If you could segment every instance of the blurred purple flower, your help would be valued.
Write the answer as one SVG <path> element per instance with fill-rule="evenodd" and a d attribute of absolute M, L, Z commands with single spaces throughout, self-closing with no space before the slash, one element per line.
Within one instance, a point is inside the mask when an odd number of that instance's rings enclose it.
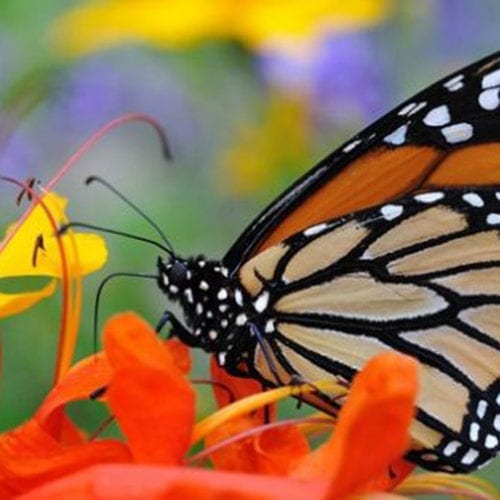
<path fill-rule="evenodd" d="M 90 134 L 109 121 L 125 113 L 136 112 L 150 114 L 160 121 L 166 128 L 172 151 L 188 162 L 203 153 L 192 144 L 199 144 L 199 124 L 180 82 L 176 81 L 169 68 L 168 60 L 158 61 L 158 55 L 143 51 L 126 50 L 99 54 L 82 60 L 61 74 L 51 95 L 20 123 L 14 123 L 14 131 L 4 146 L 0 160 L 0 172 L 22 178 L 28 175 L 46 179 L 48 172 L 54 173 L 54 165 L 58 165 L 84 141 Z M 130 139 L 134 140 L 135 134 Z"/>
<path fill-rule="evenodd" d="M 191 145 L 196 141 L 198 126 L 181 83 L 173 78 L 167 61 L 159 61 L 157 56 L 146 52 L 129 50 L 122 53 L 115 51 L 111 53 L 98 54 L 82 61 L 69 72 L 60 90 L 55 96 L 50 106 L 52 122 L 57 129 L 63 130 L 80 140 L 107 122 L 125 113 L 138 112 L 149 114 L 160 120 L 168 132 L 170 141 L 175 149 L 189 150 Z"/>
<path fill-rule="evenodd" d="M 480 2 L 471 0 L 433 0 L 429 17 L 434 20 L 435 37 L 437 42 L 431 46 L 442 59 L 447 60 L 454 57 L 463 58 L 465 63 L 469 58 L 485 55 L 485 47 L 490 46 L 492 52 L 498 48 L 498 0 L 484 0 Z"/>
<path fill-rule="evenodd" d="M 381 55 L 382 51 L 372 33 L 351 32 L 326 36 L 308 51 L 290 54 L 279 52 L 269 52 L 261 56 L 259 65 L 265 80 L 269 83 L 282 88 L 302 91 L 309 95 L 315 116 L 320 121 L 342 127 L 358 126 L 360 122 L 372 120 L 384 112 L 389 104 L 392 89 L 388 79 L 387 65 Z"/>
<path fill-rule="evenodd" d="M 373 120 L 383 113 L 387 108 L 391 100 L 392 91 L 385 62 L 381 55 L 382 51 L 374 39 L 367 33 L 347 33 L 326 38 L 321 45 L 314 63 L 312 72 L 315 77 L 314 92 L 313 96 L 316 107 L 327 118 L 331 120 L 336 124 L 345 126 Z"/>

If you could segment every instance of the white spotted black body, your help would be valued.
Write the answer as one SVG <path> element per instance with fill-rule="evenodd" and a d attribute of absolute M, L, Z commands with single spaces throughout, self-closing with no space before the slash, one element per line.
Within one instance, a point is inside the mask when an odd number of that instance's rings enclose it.
<path fill-rule="evenodd" d="M 171 301 L 179 303 L 183 310 L 187 328 L 179 328 L 173 333 L 188 345 L 199 347 L 208 352 L 216 353 L 220 366 L 228 365 L 231 372 L 241 374 L 237 369 L 240 362 L 248 360 L 255 349 L 256 341 L 250 329 L 250 323 L 261 329 L 262 316 L 255 315 L 256 309 L 252 307 L 246 294 L 234 279 L 230 278 L 227 270 L 220 262 L 206 259 L 200 255 L 197 259 L 176 259 L 172 262 L 159 259 L 158 263 L 159 273 L 158 282 L 160 287 Z"/>
<path fill-rule="evenodd" d="M 390 349 L 418 358 L 422 371 L 417 414 L 411 432 L 415 443 L 407 457 L 427 469 L 454 472 L 471 472 L 497 456 L 500 443 L 500 53 L 496 53 L 439 81 L 396 108 L 321 161 L 258 215 L 219 262 L 200 258 L 184 260 L 174 255 L 158 261 L 158 284 L 169 299 L 182 305 L 186 325 L 172 317 L 172 333 L 188 344 L 216 354 L 219 364 L 231 373 L 252 377 L 269 387 L 299 379 L 310 382 L 332 376 L 348 383 L 370 357 Z M 334 415 L 339 405 L 323 393 L 304 400 Z"/>

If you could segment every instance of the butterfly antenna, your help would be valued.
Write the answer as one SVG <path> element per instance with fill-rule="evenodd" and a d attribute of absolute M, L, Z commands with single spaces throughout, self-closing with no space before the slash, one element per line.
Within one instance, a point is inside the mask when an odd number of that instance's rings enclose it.
<path fill-rule="evenodd" d="M 77 227 L 110 234 L 122 236 L 131 239 L 147 243 L 159 248 L 166 253 L 173 257 L 174 255 L 171 249 L 154 240 L 138 235 L 105 227 L 100 226 L 87 223 L 73 221 L 66 224 L 60 227 L 57 234 L 62 235 L 66 233 L 69 229 Z"/>
<path fill-rule="evenodd" d="M 94 352 L 97 352 L 98 342 L 98 332 L 99 310 L 102 293 L 105 287 L 110 281 L 120 277 L 124 277 L 146 279 L 158 279 L 157 275 L 139 273 L 125 272 L 118 272 L 107 275 L 101 282 L 98 287 L 96 294 L 94 305 L 93 330 L 93 334 Z"/>
<path fill-rule="evenodd" d="M 149 223 L 156 231 L 159 235 L 172 255 L 176 254 L 171 244 L 157 223 L 155 222 L 142 210 L 127 197 L 112 185 L 108 182 L 102 178 L 98 176 L 90 176 L 85 181 L 86 185 L 89 185 L 93 182 L 97 182 L 103 185 L 121 199 L 133 210 Z"/>

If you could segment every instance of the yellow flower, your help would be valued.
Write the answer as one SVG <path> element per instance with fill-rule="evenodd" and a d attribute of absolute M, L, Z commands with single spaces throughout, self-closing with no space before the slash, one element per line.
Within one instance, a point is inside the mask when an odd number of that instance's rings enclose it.
<path fill-rule="evenodd" d="M 269 103 L 262 121 L 252 126 L 246 126 L 238 132 L 237 141 L 234 146 L 224 153 L 219 169 L 218 184 L 224 192 L 239 197 L 251 195 L 266 188 L 273 192 L 277 186 L 290 182 L 303 172 L 303 168 L 308 162 L 311 147 L 310 126 L 307 102 L 300 96 L 293 98 L 285 93 L 274 92 L 271 96 Z"/>
<path fill-rule="evenodd" d="M 64 212 L 68 201 L 50 191 L 42 196 L 34 195 L 36 201 L 15 224 L 9 228 L 5 237 L 0 243 L 0 279 L 33 276 L 52 278 L 49 283 L 37 290 L 21 293 L 0 293 L 0 318 L 20 313 L 53 293 L 56 288 L 57 280 L 61 281 L 63 312 L 60 323 L 58 349 L 55 380 L 59 381 L 71 364 L 77 336 L 81 310 L 81 277 L 98 269 L 104 265 L 107 257 L 107 250 L 103 239 L 96 235 L 70 232 L 57 238 L 56 233 L 59 226 L 67 222 Z"/>
<path fill-rule="evenodd" d="M 21 293 L 0 293 L 0 318 L 21 312 L 53 293 L 56 287 L 56 279 L 64 277 L 63 262 L 53 223 L 58 224 L 66 220 L 64 213 L 67 201 L 53 193 L 47 193 L 42 199 L 45 209 L 41 204 L 37 204 L 22 224 L 8 229 L 5 239 L 0 243 L 0 279 L 31 276 L 37 276 L 53 278 L 50 282 L 38 290 Z M 69 276 L 81 276 L 95 271 L 104 265 L 107 255 L 106 247 L 103 238 L 92 234 L 74 233 L 61 236 L 61 244 L 64 249 L 64 260 Z M 51 214 L 53 221 L 49 219 L 45 210 Z"/>
<path fill-rule="evenodd" d="M 287 45 L 291 41 L 309 40 L 325 32 L 353 29 L 375 24 L 387 16 L 392 4 L 391 0 L 217 0 L 106 0 L 99 2 L 91 2 L 75 8 L 58 19 L 53 31 L 53 40 L 58 52 L 70 55 L 80 55 L 106 47 L 131 42 L 147 42 L 160 47 L 178 48 L 207 39 L 235 39 L 254 50 L 270 45 Z"/>

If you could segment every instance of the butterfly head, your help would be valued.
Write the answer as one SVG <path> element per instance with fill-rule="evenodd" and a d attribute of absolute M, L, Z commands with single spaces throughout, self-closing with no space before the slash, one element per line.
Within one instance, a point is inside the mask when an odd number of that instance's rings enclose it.
<path fill-rule="evenodd" d="M 177 336 L 188 345 L 199 347 L 211 352 L 215 352 L 221 349 L 225 339 L 222 331 L 229 325 L 234 315 L 234 309 L 231 303 L 232 295 L 230 282 L 227 270 L 218 261 L 210 261 L 201 256 L 191 259 L 184 259 L 174 256 L 165 261 L 161 256 L 158 260 L 158 284 L 160 288 L 167 296 L 170 301 L 178 303 L 183 310 L 187 328 L 180 330 L 173 329 L 173 334 Z"/>

